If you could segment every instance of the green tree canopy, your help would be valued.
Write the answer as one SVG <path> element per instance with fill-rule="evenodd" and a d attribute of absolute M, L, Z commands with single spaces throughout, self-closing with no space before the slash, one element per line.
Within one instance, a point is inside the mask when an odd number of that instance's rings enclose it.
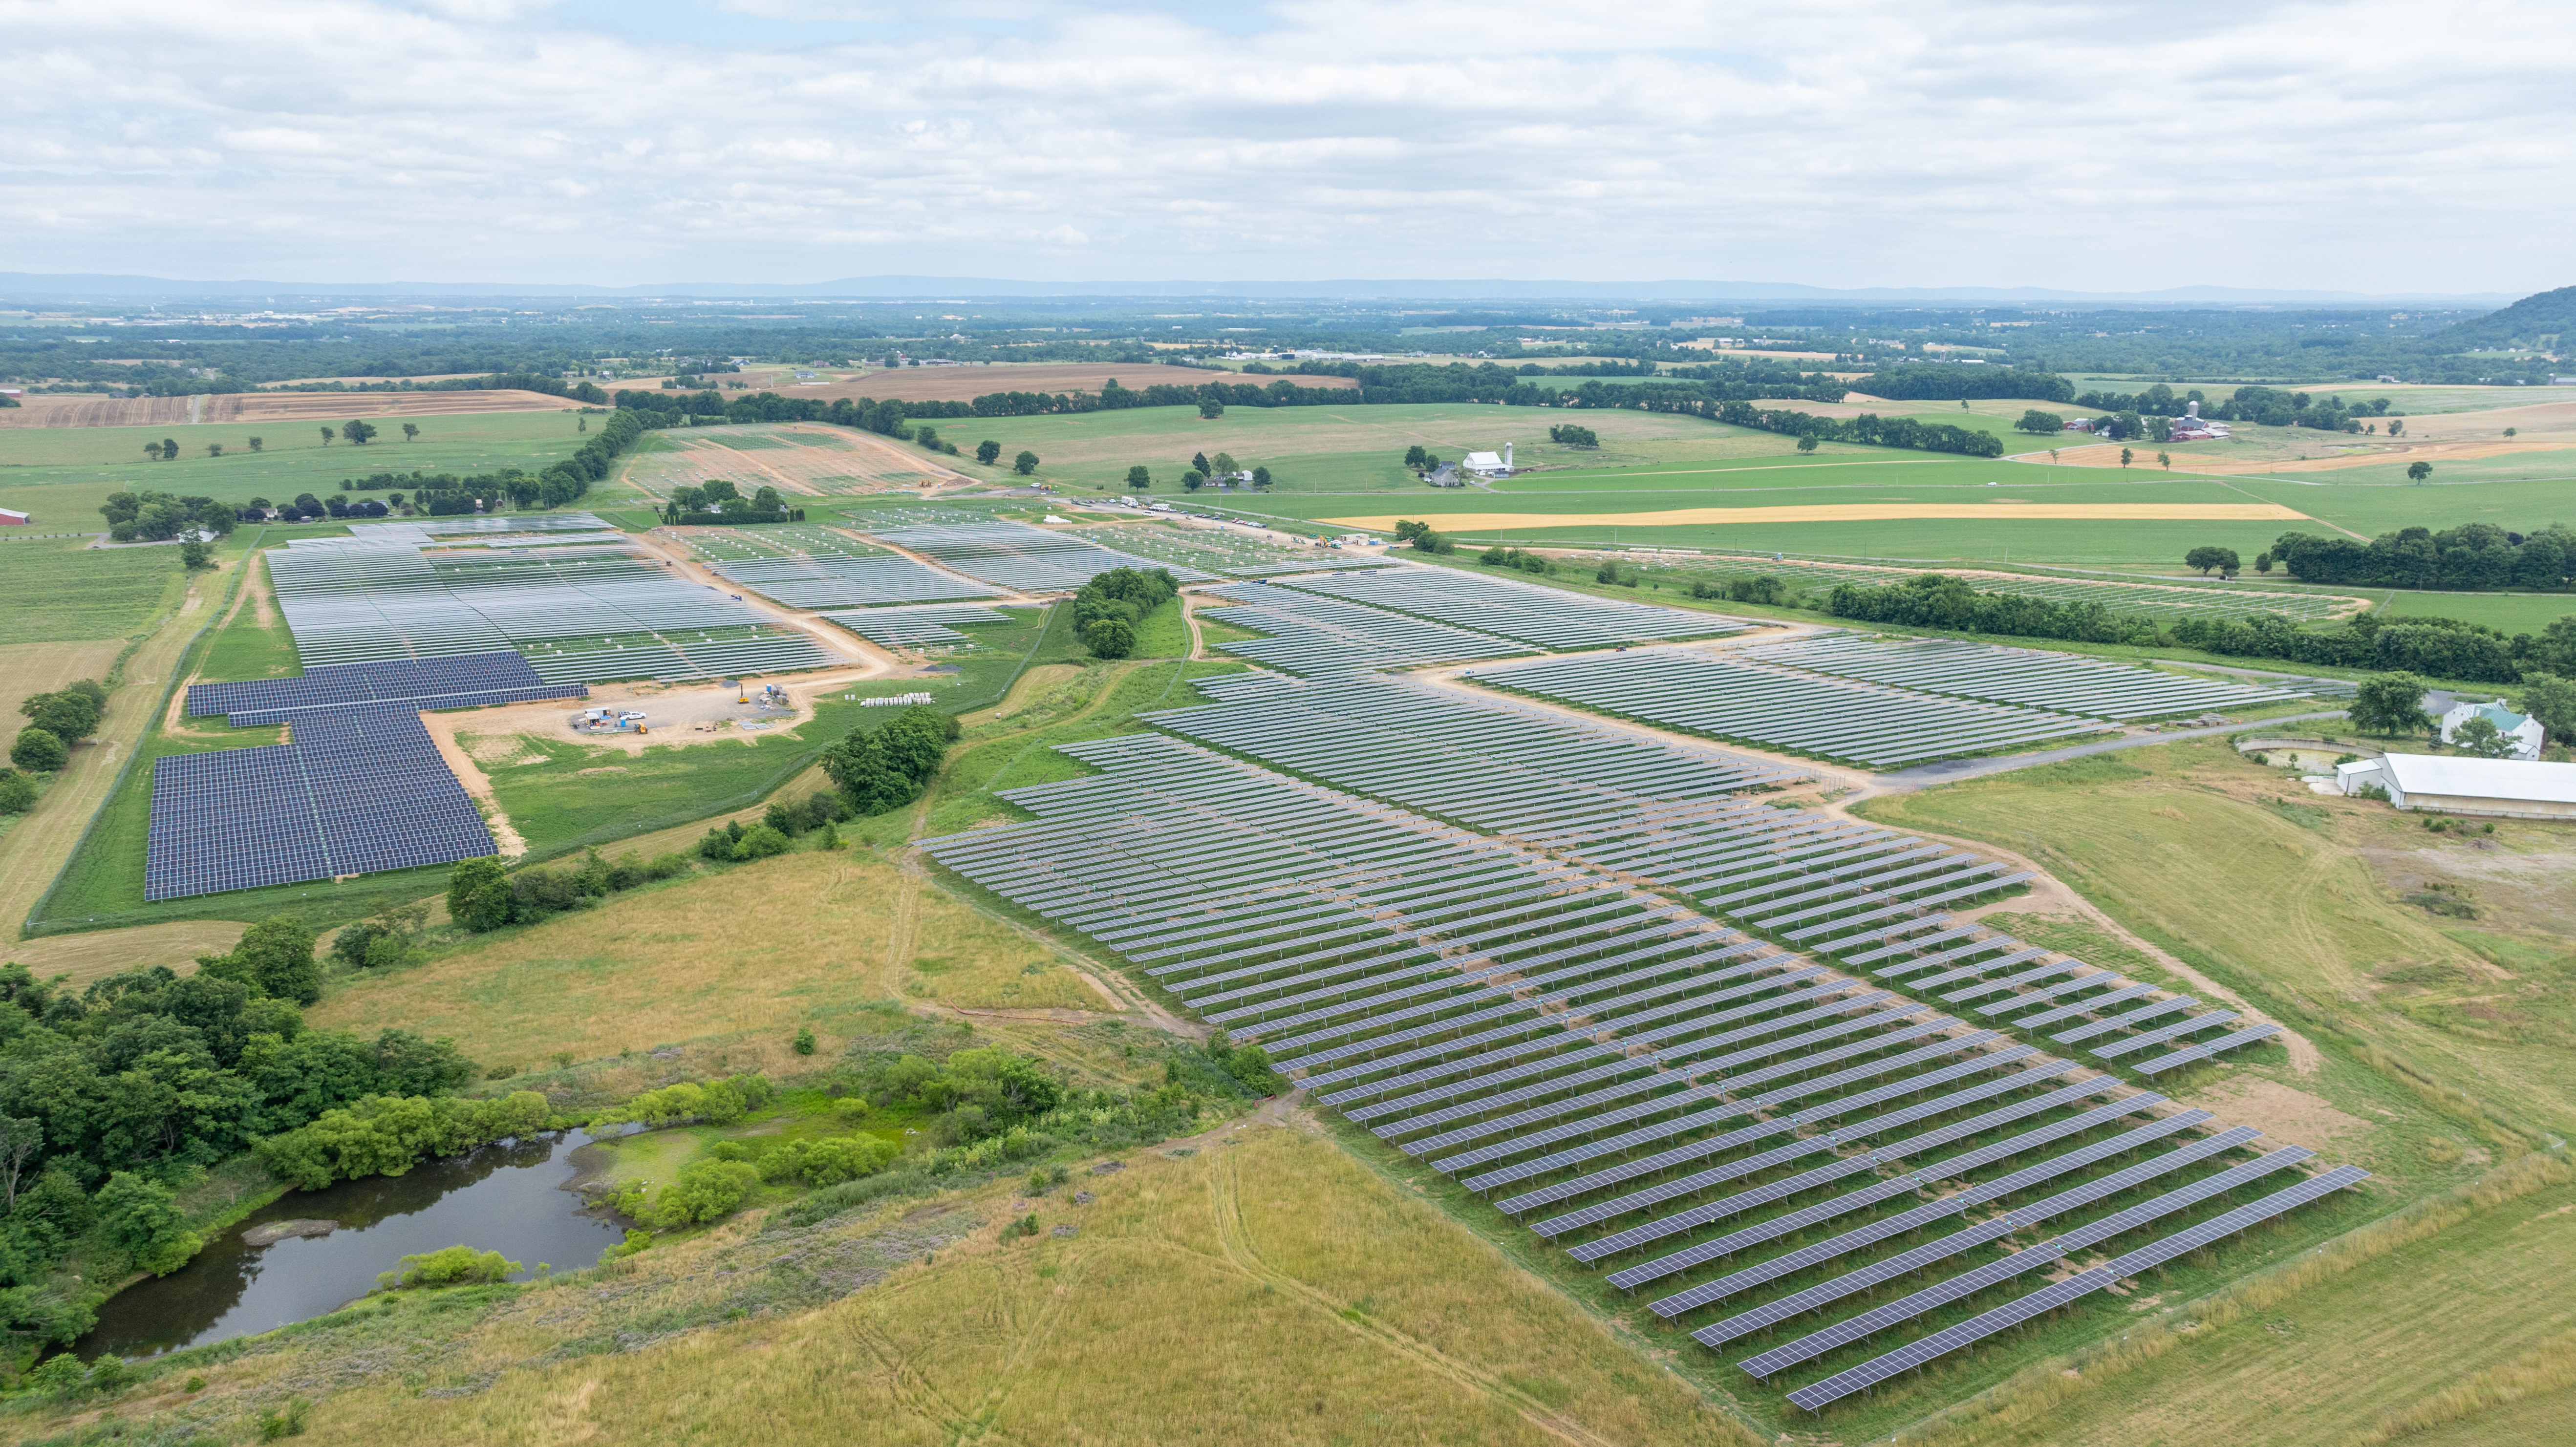
<path fill-rule="evenodd" d="M 2358 687 L 2354 703 L 2347 712 L 2353 724 L 2366 733 L 2388 736 L 2430 732 L 2435 723 L 2422 707 L 2425 686 L 2422 679 L 2406 672 L 2379 674 L 2363 681 Z"/>
<path fill-rule="evenodd" d="M 200 970 L 210 977 L 238 981 L 270 997 L 308 1006 L 320 1000 L 320 967 L 315 955 L 317 936 L 297 915 L 279 915 L 252 925 L 228 955 L 199 957 Z"/>
<path fill-rule="evenodd" d="M 67 745 L 56 735 L 41 727 L 30 727 L 20 731 L 10 749 L 10 761 L 18 768 L 39 773 L 58 772 L 68 762 L 69 752 Z"/>

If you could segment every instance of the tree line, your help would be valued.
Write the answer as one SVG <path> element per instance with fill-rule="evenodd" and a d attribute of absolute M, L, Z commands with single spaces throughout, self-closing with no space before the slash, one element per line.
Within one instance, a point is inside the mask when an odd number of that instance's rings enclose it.
<path fill-rule="evenodd" d="M 2576 578 L 2576 530 L 2556 522 L 2527 535 L 2483 523 L 2471 523 L 2437 532 L 2419 525 L 2381 534 L 2365 544 L 2341 537 L 2326 537 L 2295 531 L 2282 534 L 2256 566 L 2263 571 L 2267 558 L 2299 581 L 2334 585 L 2470 591 L 2511 588 L 2533 591 L 2566 591 Z"/>
<path fill-rule="evenodd" d="M 1865 414 L 1849 419 L 1826 418 L 1782 409 L 1757 409 L 1742 401 L 1720 404 L 1711 415 L 1720 422 L 1811 439 L 1920 450 L 1978 457 L 2001 456 L 2003 443 L 1992 434 L 1945 423 L 1928 423 L 1912 417 L 1887 417 Z"/>
<path fill-rule="evenodd" d="M 1823 611 L 1841 618 L 1929 629 L 2081 642 L 2188 647 L 2215 654 L 2386 672 L 2400 671 L 2457 680 L 2510 684 L 2536 670 L 2576 678 L 2576 616 L 2557 620 L 2542 634 L 2507 636 L 2492 627 L 2441 617 L 2413 617 L 2392 621 L 2367 613 L 2331 629 L 2309 629 L 2278 613 L 2239 618 L 2184 617 L 2168 623 L 2113 612 L 2100 604 L 2058 602 L 2014 594 L 1981 591 L 1959 577 L 1922 573 L 1883 587 L 1841 583 L 1823 597 Z"/>

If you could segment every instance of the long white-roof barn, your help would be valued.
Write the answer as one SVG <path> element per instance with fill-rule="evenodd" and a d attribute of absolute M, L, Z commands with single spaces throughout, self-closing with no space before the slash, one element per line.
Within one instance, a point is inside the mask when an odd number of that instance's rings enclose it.
<path fill-rule="evenodd" d="M 2470 816 L 2576 819 L 2576 764 L 2391 753 L 2377 759 L 2362 760 L 2337 766 L 2337 784 L 2345 794 L 2356 794 L 2374 785 L 2385 790 L 2396 808 Z"/>

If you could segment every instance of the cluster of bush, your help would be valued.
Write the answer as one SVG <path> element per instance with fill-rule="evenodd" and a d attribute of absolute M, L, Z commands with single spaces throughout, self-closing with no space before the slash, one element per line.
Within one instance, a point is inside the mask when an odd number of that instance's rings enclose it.
<path fill-rule="evenodd" d="M 500 1282 L 524 1269 L 521 1263 L 505 1259 L 499 1251 L 478 1252 L 462 1244 L 426 1253 L 399 1256 L 396 1269 L 378 1274 L 378 1289 L 431 1288 Z"/>
<path fill-rule="evenodd" d="M 765 1075 L 747 1073 L 704 1083 L 681 1082 L 637 1095 L 621 1105 L 593 1114 L 592 1125 L 634 1122 L 654 1126 L 688 1123 L 729 1125 L 766 1106 L 775 1096 L 775 1088 Z"/>
<path fill-rule="evenodd" d="M 773 486 L 763 486 L 746 499 L 735 483 L 726 479 L 713 479 L 701 485 L 687 485 L 674 489 L 664 511 L 666 520 L 677 525 L 714 525 L 803 520 L 802 509 L 789 509 L 782 495 Z"/>
<path fill-rule="evenodd" d="M 1487 566 L 1498 566 L 1544 576 L 1555 571 L 1554 565 L 1540 555 L 1515 548 L 1505 548 L 1497 544 L 1479 556 L 1480 563 Z"/>
<path fill-rule="evenodd" d="M 544 1094 L 522 1090 L 497 1099 L 471 1100 L 451 1096 L 368 1095 L 340 1108 L 323 1111 L 307 1124 L 259 1140 L 255 1151 L 269 1171 L 303 1189 L 316 1191 L 337 1181 L 401 1173 L 424 1159 L 456 1155 L 505 1139 L 525 1139 L 553 1127 L 554 1113 Z"/>
<path fill-rule="evenodd" d="M 1394 529 L 1397 540 L 1420 552 L 1435 554 L 1453 554 L 1457 550 L 1454 540 L 1438 532 L 1429 522 L 1399 519 Z"/>
<path fill-rule="evenodd" d="M 823 750 L 821 764 L 855 814 L 864 817 L 882 814 L 912 802 L 935 774 L 949 744 L 958 739 L 961 729 L 955 718 L 929 706 L 915 705 L 896 711 L 894 717 L 873 730 L 854 732 Z"/>
<path fill-rule="evenodd" d="M 95 680 L 77 680 L 60 690 L 35 694 L 22 701 L 19 711 L 30 721 L 14 738 L 9 754 L 11 770 L 0 770 L 0 813 L 22 813 L 33 807 L 40 790 L 29 774 L 57 773 L 67 764 L 71 745 L 94 734 L 103 720 L 107 690 Z"/>
<path fill-rule="evenodd" d="M 231 533 L 235 524 L 234 509 L 207 496 L 182 497 L 160 491 L 118 492 L 111 494 L 98 510 L 108 523 L 110 536 L 115 542 L 166 541 L 191 530 L 201 530 L 219 536 Z"/>
<path fill-rule="evenodd" d="M 1094 657 L 1113 659 L 1132 656 L 1137 643 L 1137 631 L 1146 617 L 1178 594 L 1178 581 L 1165 569 L 1142 570 L 1122 567 L 1097 575 L 1076 592 L 1072 604 L 1075 630 Z"/>
<path fill-rule="evenodd" d="M 459 861 L 452 870 L 446 898 L 451 918 L 464 929 L 480 933 L 515 923 L 528 923 L 558 912 L 590 907 L 609 894 L 687 873 L 690 867 L 686 857 L 670 852 L 646 861 L 630 851 L 609 862 L 595 848 L 587 850 L 580 864 L 558 869 L 530 868 L 511 874 L 494 856 Z"/>
<path fill-rule="evenodd" d="M 1778 578 L 1769 574 L 1753 577 L 1736 577 L 1717 582 L 1695 581 L 1689 586 L 1689 597 L 1705 600 L 1724 600 L 1772 605 L 1782 605 L 1791 597 L 1790 589 Z"/>
<path fill-rule="evenodd" d="M 1935 573 L 1914 575 L 1883 588 L 1839 583 L 1825 598 L 1825 611 L 1834 616 L 1864 621 L 1965 632 L 2089 642 L 2152 644 L 2160 640 L 2153 620 L 2116 615 L 2096 603 L 2062 603 L 2016 594 L 1981 592 L 1959 577 Z"/>
<path fill-rule="evenodd" d="M 1548 435 L 1551 442 L 1569 447 L 1589 449 L 1598 447 L 1597 435 L 1593 429 L 1571 424 L 1551 425 Z"/>
<path fill-rule="evenodd" d="M 738 820 L 708 830 L 696 846 L 697 854 L 712 862 L 743 861 L 765 858 L 787 852 L 794 838 L 811 831 L 821 831 L 818 847 L 832 851 L 842 846 L 835 823 L 852 815 L 847 801 L 834 791 L 817 791 L 801 803 L 771 802 L 759 823 L 747 826 Z"/>

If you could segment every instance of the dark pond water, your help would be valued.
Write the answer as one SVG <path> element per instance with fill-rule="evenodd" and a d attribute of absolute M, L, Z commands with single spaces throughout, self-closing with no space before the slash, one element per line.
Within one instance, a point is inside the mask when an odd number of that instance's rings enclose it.
<path fill-rule="evenodd" d="M 375 1287 L 379 1273 L 396 1268 L 398 1257 L 463 1244 L 523 1263 L 525 1280 L 542 1261 L 562 1270 L 590 1266 L 604 1247 L 623 1239 L 620 1225 L 580 1213 L 583 1200 L 566 1188 L 579 1174 L 571 1155 L 590 1139 L 576 1130 L 563 1136 L 497 1144 L 462 1157 L 425 1163 L 400 1176 L 344 1183 L 316 1192 L 291 1192 L 234 1226 L 177 1273 L 132 1285 L 100 1306 L 97 1325 L 74 1349 L 85 1359 L 106 1351 L 131 1358 L 268 1330 L 328 1313 Z M 292 1237 L 262 1246 L 245 1244 L 243 1234 L 263 1224 L 300 1218 L 337 1220 L 339 1229 L 323 1237 Z"/>

